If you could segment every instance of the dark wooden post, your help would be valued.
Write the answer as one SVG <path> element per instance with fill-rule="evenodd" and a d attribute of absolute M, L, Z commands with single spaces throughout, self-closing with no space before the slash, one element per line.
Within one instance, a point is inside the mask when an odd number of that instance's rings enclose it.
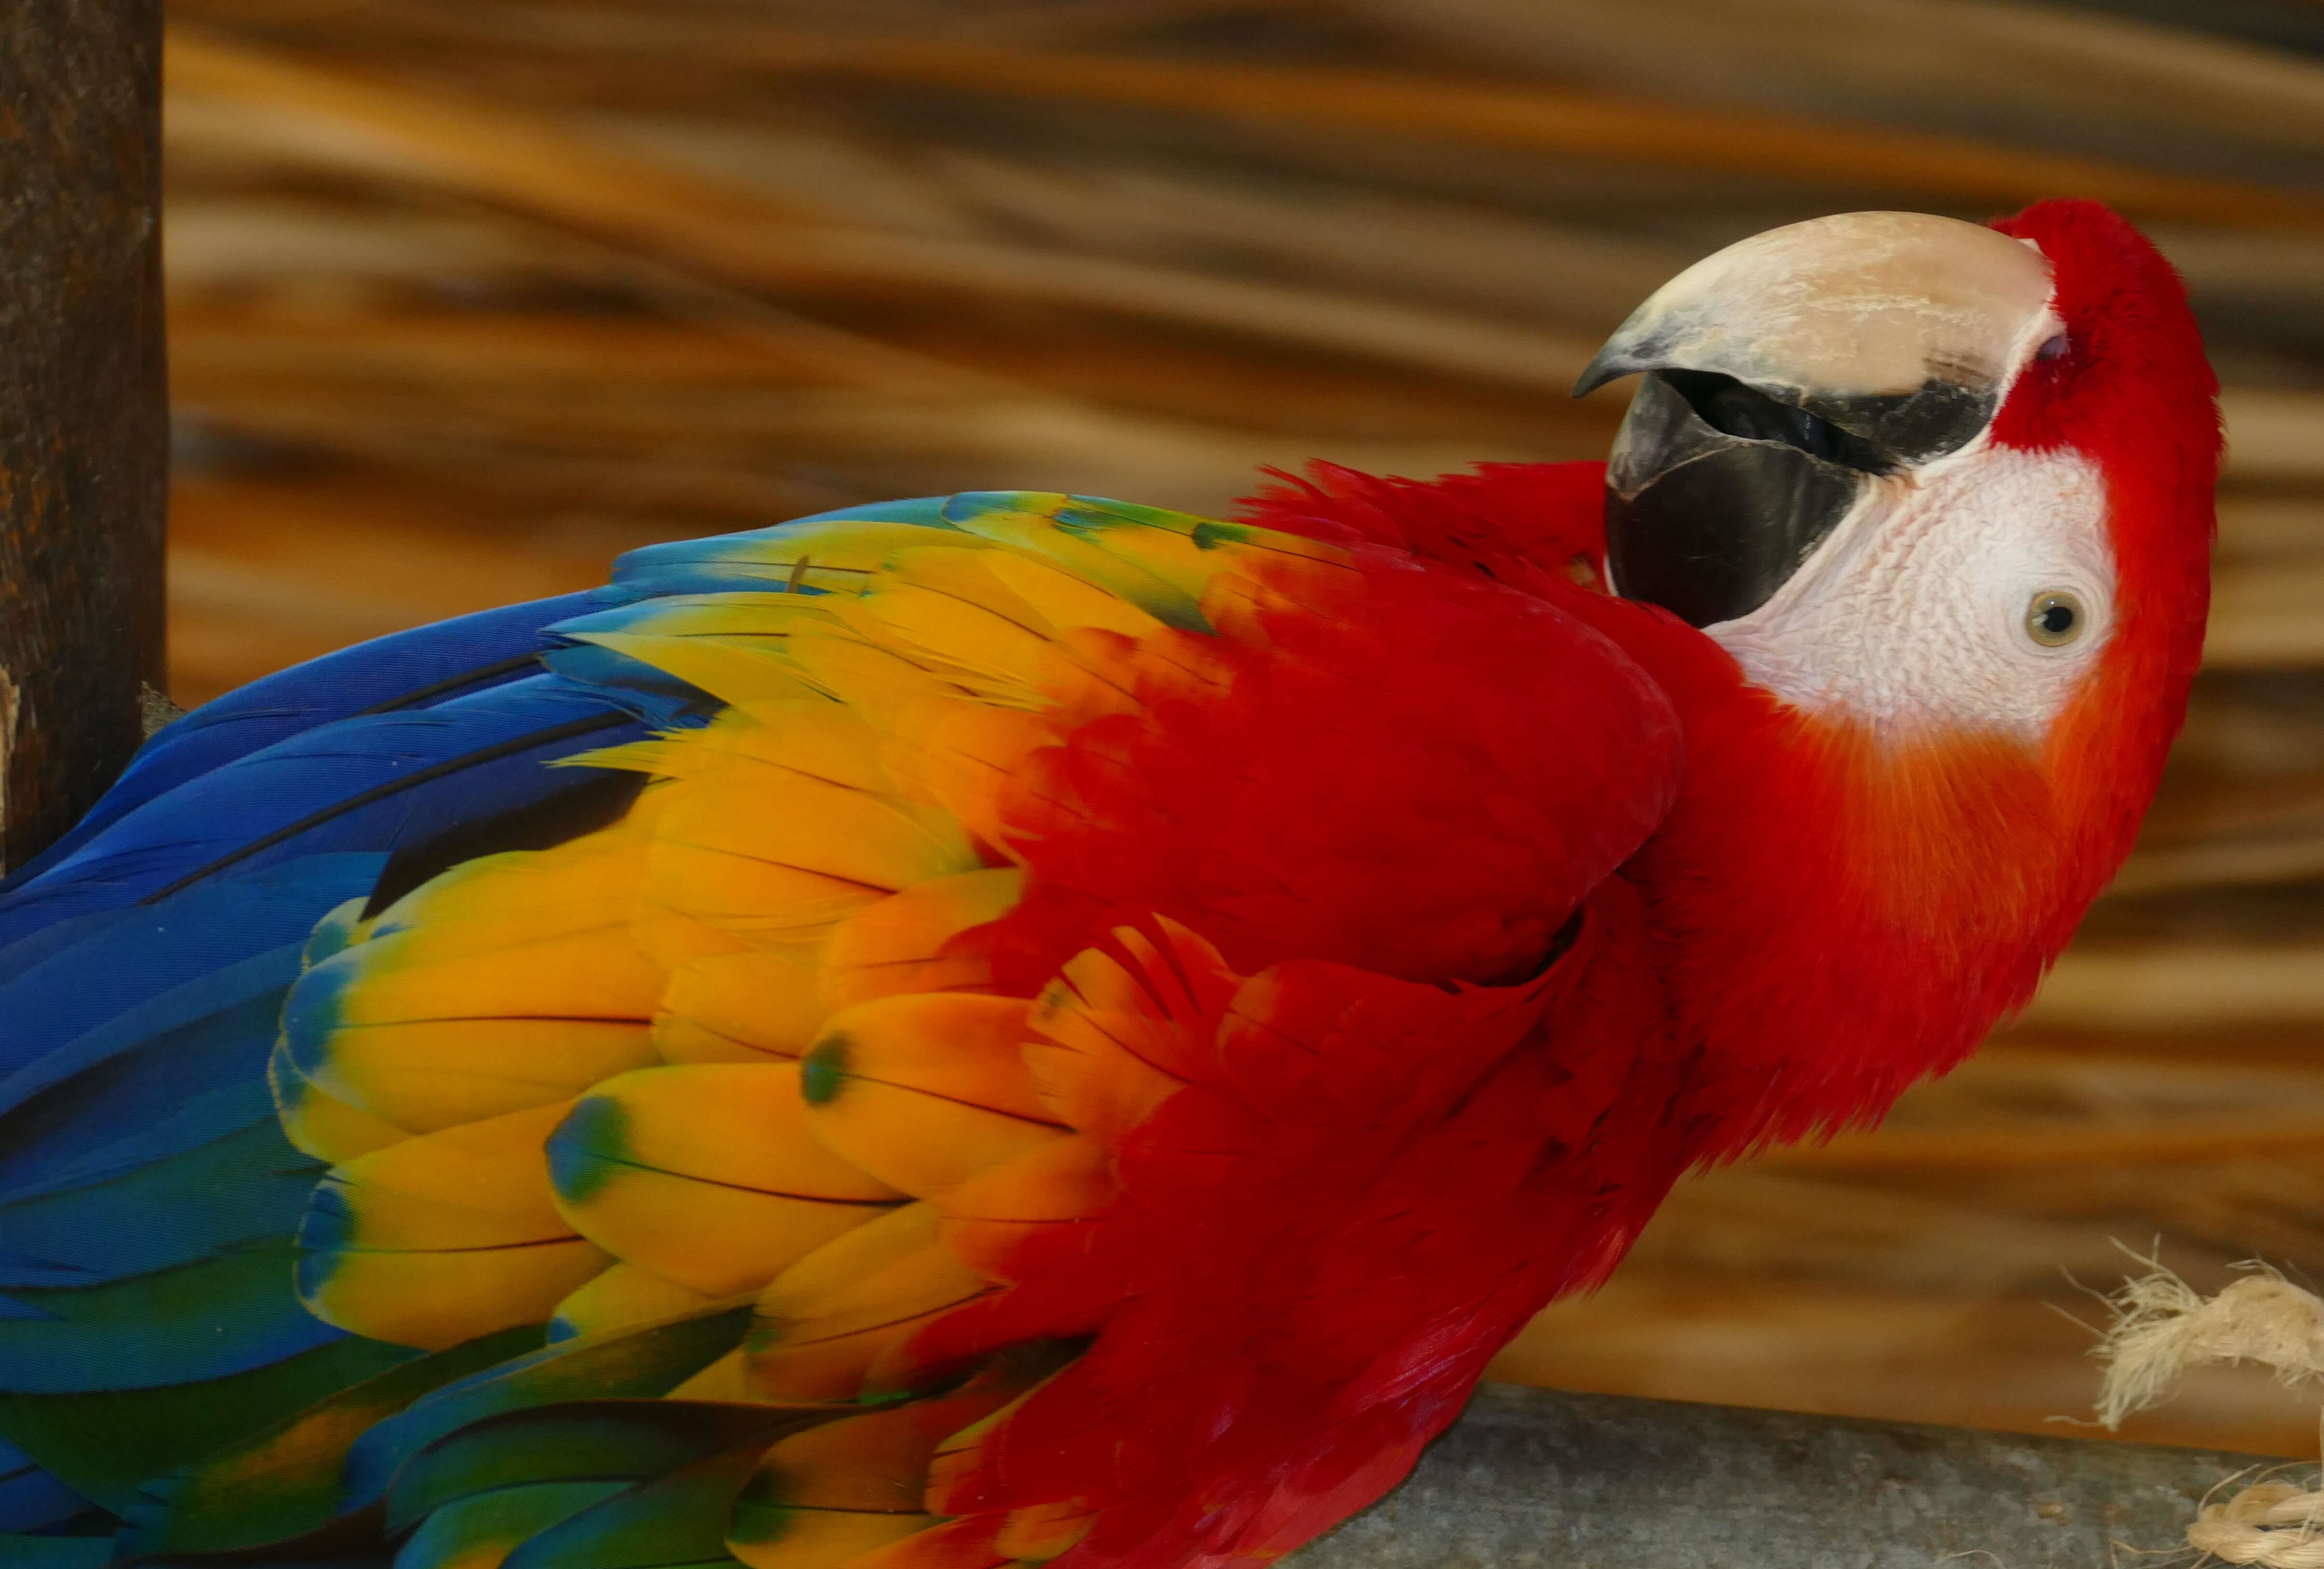
<path fill-rule="evenodd" d="M 18 865 L 68 828 L 119 771 L 141 739 L 140 691 L 161 681 L 163 532 L 168 455 L 159 223 L 160 0 L 0 0 L 0 865 Z"/>

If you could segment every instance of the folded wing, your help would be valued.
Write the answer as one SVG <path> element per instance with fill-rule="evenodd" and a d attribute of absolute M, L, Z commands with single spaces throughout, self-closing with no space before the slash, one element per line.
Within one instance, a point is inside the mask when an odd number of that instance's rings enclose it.
<path fill-rule="evenodd" d="M 1610 1263 L 1509 1229 L 1546 1195 L 1645 1158 L 1600 1115 L 1638 1066 L 1652 997 L 1619 958 L 1633 914 L 1613 874 L 1665 810 L 1678 765 L 1669 710 L 1643 674 L 1549 600 L 1388 551 L 1067 497 L 998 494 L 868 509 L 633 556 L 623 577 L 656 591 L 558 625 L 544 675 L 469 696 L 495 739 L 346 775 L 145 867 L 199 820 L 185 784 L 129 811 L 16 896 L 100 904 L 66 868 L 131 867 L 151 900 L 25 939 L 23 974 L 63 993 L 194 931 L 152 1002 L 46 1025 L 25 1106 L 50 1108 L 0 1211 L 0 1253 L 43 1273 L 0 1305 L 0 1429 L 81 1495 L 124 1518 L 134 1551 L 396 1552 L 398 1564 L 982 1564 L 1056 1556 L 1152 1564 L 1283 1550 L 1388 1487 L 1533 1305 Z M 225 802 L 279 744 L 195 780 Z M 302 781 L 327 770 L 327 726 L 278 765 Z M 402 795 L 429 802 L 423 830 L 366 827 Z M 140 1450 L 121 1414 L 178 1426 Z"/>

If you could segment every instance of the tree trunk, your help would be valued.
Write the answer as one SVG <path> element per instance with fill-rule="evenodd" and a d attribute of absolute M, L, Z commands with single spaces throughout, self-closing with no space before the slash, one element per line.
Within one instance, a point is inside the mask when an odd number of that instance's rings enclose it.
<path fill-rule="evenodd" d="M 160 0 L 0 0 L 0 867 L 18 865 L 68 829 L 118 773 L 141 739 L 141 692 L 161 675 L 163 534 L 168 458 L 159 221 Z"/>

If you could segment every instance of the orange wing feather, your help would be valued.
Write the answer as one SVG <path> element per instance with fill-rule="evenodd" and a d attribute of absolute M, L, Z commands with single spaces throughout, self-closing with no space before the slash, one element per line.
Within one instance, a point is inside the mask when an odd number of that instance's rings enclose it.
<path fill-rule="evenodd" d="M 819 595 L 696 596 L 596 641 L 711 691 L 728 706 L 714 723 L 584 760 L 655 777 L 632 817 L 568 845 L 459 867 L 374 922 L 346 918 L 293 1009 L 305 1032 L 278 1082 L 285 1118 L 357 1196 L 348 1241 L 320 1237 L 307 1263 L 320 1308 L 370 1333 L 442 1345 L 530 1313 L 598 1335 L 754 1298 L 749 1340 L 676 1390 L 685 1399 L 837 1403 L 861 1414 L 775 1443 L 733 1505 L 732 1551 L 756 1569 L 960 1569 L 1013 1561 L 1142 1564 L 1276 1553 L 1387 1485 L 1452 1410 L 1482 1359 L 1542 1299 L 1608 1267 L 1619 1240 L 1587 1257 L 1509 1245 L 1543 1180 L 1666 1181 L 1668 1174 L 1592 1170 L 1593 1121 L 1618 1087 L 1581 1064 L 1603 1031 L 1654 1028 L 1608 957 L 1632 914 L 1600 885 L 1650 824 L 1668 785 L 1673 739 L 1642 675 L 1547 601 L 1392 555 L 1130 509 L 1031 498 L 962 509 L 958 533 L 818 526 Z M 490 1157 L 499 1191 L 567 1251 L 560 1268 L 468 1302 L 376 1265 L 364 1238 L 452 1250 L 475 1227 L 371 1177 L 451 1138 Z M 406 1016 L 456 1026 L 477 1064 L 523 1060 L 525 1085 L 376 1069 L 368 1032 Z M 1545 741 L 1513 740 L 1499 721 L 1513 684 L 1583 710 Z M 1620 779 L 1624 807 L 1583 832 L 1538 830 Z M 531 997 L 600 996 L 601 1016 L 545 1026 Z M 440 932 L 516 932 L 472 963 Z"/>

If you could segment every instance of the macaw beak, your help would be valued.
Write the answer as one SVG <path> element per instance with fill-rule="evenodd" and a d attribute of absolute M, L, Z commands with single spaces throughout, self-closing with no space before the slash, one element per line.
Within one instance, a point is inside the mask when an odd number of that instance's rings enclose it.
<path fill-rule="evenodd" d="M 2051 268 L 2033 245 L 1974 225 L 1928 215 L 1874 212 L 1837 216 L 1774 229 L 1719 252 L 1677 275 L 1633 312 L 1582 375 L 1576 397 L 1628 373 L 1646 373 L 1609 455 L 1606 520 L 1609 578 L 1617 593 L 1663 605 L 1698 628 L 1733 619 L 1764 605 L 1877 483 L 1960 450 L 1986 432 L 2019 367 L 2059 326 L 2050 311 Z"/>

